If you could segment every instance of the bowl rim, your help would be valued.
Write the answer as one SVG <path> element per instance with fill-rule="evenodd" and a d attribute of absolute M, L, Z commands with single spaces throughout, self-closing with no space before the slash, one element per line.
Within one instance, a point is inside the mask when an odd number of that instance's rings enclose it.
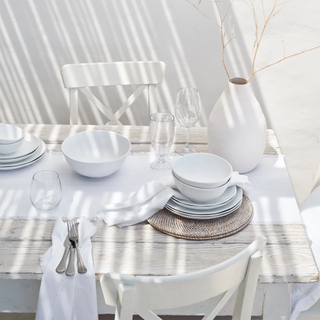
<path fill-rule="evenodd" d="M 198 185 L 202 185 L 204 187 L 200 187 L 198 186 L 195 188 L 201 188 L 206 189 L 210 188 L 210 189 L 218 187 L 223 185 L 225 180 L 229 181 L 233 171 L 232 165 L 225 159 L 221 157 L 211 153 L 207 153 L 203 152 L 204 153 L 199 153 L 186 155 L 176 160 L 172 165 L 172 172 L 174 172 L 176 177 L 180 179 L 178 180 L 184 183 L 189 184 L 181 180 L 182 179 L 186 181 L 189 181 L 197 183 Z M 229 166 L 230 170 L 230 171 L 229 175 L 222 179 L 214 181 L 208 182 L 206 182 L 194 179 L 195 180 L 190 180 L 182 176 L 178 173 L 176 171 L 176 166 L 182 161 L 188 157 L 195 157 L 200 156 L 198 155 L 214 158 L 221 160 Z M 217 185 L 214 187 L 207 187 L 213 184 Z M 222 185 L 219 183 L 223 183 Z"/>
<path fill-rule="evenodd" d="M 127 157 L 128 153 L 130 153 L 131 149 L 131 142 L 125 137 L 120 134 L 117 133 L 112 131 L 102 130 L 92 130 L 88 131 L 85 131 L 77 133 L 71 136 L 70 136 L 63 141 L 61 145 L 61 150 L 64 156 L 69 159 L 77 163 L 81 164 L 85 164 L 89 165 L 94 164 L 105 164 L 110 163 L 121 160 L 122 159 L 126 157 Z M 120 139 L 123 139 L 128 142 L 128 150 L 124 155 L 120 157 L 115 160 L 110 161 L 106 161 L 88 162 L 80 161 L 71 157 L 68 155 L 66 153 L 64 149 L 64 144 L 67 140 L 71 139 L 77 135 L 80 135 L 90 133 L 88 132 L 92 132 L 107 133 L 113 135 L 115 135 L 121 137 Z"/>
<path fill-rule="evenodd" d="M 23 143 L 25 136 L 19 140 L 15 141 L 16 142 L 6 144 L 0 143 L 0 148 L 5 147 L 14 147 L 20 144 L 21 143 Z"/>
<path fill-rule="evenodd" d="M 194 189 L 198 191 L 212 191 L 217 190 L 221 188 L 223 188 L 230 182 L 231 178 L 231 175 L 225 183 L 216 187 L 212 188 L 203 188 L 190 185 L 182 181 L 175 175 L 173 171 L 172 170 L 172 174 L 174 177 L 176 179 L 182 184 L 192 189 Z"/>
<path fill-rule="evenodd" d="M 25 138 L 25 133 L 23 129 L 14 125 L 10 124 L 2 123 L 0 123 L 0 127 L 3 126 L 9 127 L 13 127 L 21 136 L 17 139 L 6 139 L 0 138 L 0 144 L 3 145 L 8 145 L 16 143 L 20 141 Z M 4 141 L 6 142 L 3 142 Z"/>

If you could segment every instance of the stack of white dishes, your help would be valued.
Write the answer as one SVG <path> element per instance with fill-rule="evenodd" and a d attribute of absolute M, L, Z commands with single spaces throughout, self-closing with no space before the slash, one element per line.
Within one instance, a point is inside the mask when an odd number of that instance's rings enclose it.
<path fill-rule="evenodd" d="M 30 134 L 23 131 L 22 129 L 12 125 L 6 124 L 0 124 L 0 170 L 12 170 L 28 166 L 34 163 L 39 160 L 44 156 L 46 149 L 45 143 L 40 139 Z"/>
<path fill-rule="evenodd" d="M 173 197 L 166 203 L 166 208 L 170 211 L 181 216 L 192 219 L 212 219 L 225 216 L 239 208 L 242 202 L 243 190 L 239 187 L 229 185 L 232 173 L 232 167 L 229 162 L 222 158 L 212 154 L 201 153 L 184 156 L 175 161 L 173 165 L 172 172 L 176 185 L 180 192 L 191 200 L 184 200 Z"/>
<path fill-rule="evenodd" d="M 168 201 L 165 207 L 167 209 L 171 212 L 183 217 L 191 219 L 198 219 L 202 220 L 219 218 L 227 215 L 233 212 L 240 207 L 242 202 L 243 192 L 241 188 L 236 186 L 228 187 L 223 195 L 211 201 L 199 203 L 194 202 L 190 200 L 186 200 L 180 199 L 173 197 Z"/>

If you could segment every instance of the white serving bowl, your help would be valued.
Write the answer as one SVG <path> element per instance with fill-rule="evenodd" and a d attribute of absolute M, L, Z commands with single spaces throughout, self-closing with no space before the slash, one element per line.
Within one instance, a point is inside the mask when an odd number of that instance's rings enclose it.
<path fill-rule="evenodd" d="M 118 170 L 124 162 L 131 148 L 131 144 L 128 139 L 114 132 L 104 131 L 89 131 L 85 132 L 79 133 L 70 137 L 63 141 L 61 148 L 67 162 L 73 170 L 81 175 L 93 178 L 99 178 L 108 176 Z"/>
<path fill-rule="evenodd" d="M 0 123 L 0 144 L 12 144 L 17 142 L 23 140 L 25 135 L 24 131 L 20 128 L 9 124 L 6 124 Z"/>
<path fill-rule="evenodd" d="M 206 202 L 217 198 L 223 194 L 226 190 L 229 185 L 229 179 L 224 185 L 214 188 L 200 188 L 188 185 L 181 181 L 173 174 L 174 179 L 177 187 L 182 194 L 187 197 L 193 201 L 198 202 Z"/>
<path fill-rule="evenodd" d="M 24 136 L 22 139 L 14 143 L 8 144 L 0 144 L 0 154 L 10 154 L 16 152 L 20 147 L 23 144 L 24 140 Z"/>
<path fill-rule="evenodd" d="M 202 188 L 214 188 L 220 186 L 224 184 L 230 179 L 232 172 L 232 167 L 230 163 L 224 159 L 218 156 L 212 154 L 206 153 L 198 153 L 186 155 L 178 159 L 173 163 L 172 170 L 174 174 L 180 181 L 185 183 L 191 186 Z"/>

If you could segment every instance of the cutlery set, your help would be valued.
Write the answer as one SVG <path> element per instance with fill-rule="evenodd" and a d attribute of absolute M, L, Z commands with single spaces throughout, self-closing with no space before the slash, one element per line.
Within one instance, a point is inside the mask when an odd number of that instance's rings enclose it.
<path fill-rule="evenodd" d="M 60 262 L 56 269 L 56 272 L 61 273 L 65 272 L 67 276 L 73 276 L 75 273 L 74 262 L 75 250 L 77 254 L 77 265 L 78 273 L 86 273 L 87 271 L 82 259 L 79 249 L 78 244 L 79 240 L 78 231 L 78 227 L 79 223 L 75 223 L 74 221 L 67 221 L 68 234 L 67 235 L 63 245 L 64 245 L 65 249 L 64 253 Z M 69 252 L 70 252 L 69 263 L 66 269 L 67 259 Z"/>

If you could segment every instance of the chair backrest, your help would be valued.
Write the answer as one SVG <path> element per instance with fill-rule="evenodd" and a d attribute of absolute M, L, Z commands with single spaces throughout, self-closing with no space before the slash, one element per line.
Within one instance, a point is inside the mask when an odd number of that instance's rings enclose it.
<path fill-rule="evenodd" d="M 212 267 L 199 271 L 183 275 L 171 276 L 134 276 L 111 273 L 105 274 L 101 277 L 101 285 L 105 301 L 107 305 L 111 305 L 116 307 L 116 319 L 126 320 L 131 319 L 134 312 L 138 314 L 145 319 L 161 319 L 150 310 L 170 309 L 189 305 L 200 302 L 224 293 L 216 306 L 205 315 L 204 319 L 213 319 L 220 311 L 235 291 L 238 290 L 233 319 L 251 319 L 254 298 L 261 264 L 262 254 L 265 246 L 266 240 L 265 236 L 260 236 L 244 250 L 228 260 Z"/>
<path fill-rule="evenodd" d="M 146 61 L 148 62 L 139 61 L 135 62 L 132 61 L 128 62 L 87 63 L 75 64 L 70 64 L 64 65 L 61 69 L 61 74 L 65 88 L 69 88 L 70 124 L 78 124 L 78 93 L 79 89 L 110 121 L 109 124 L 117 124 L 122 125 L 119 119 L 128 108 L 145 89 L 148 89 L 148 111 L 150 114 L 150 106 L 156 104 L 156 85 L 162 83 L 165 71 L 165 63 L 160 61 Z M 99 86 L 110 86 L 113 85 L 140 85 L 114 114 L 109 106 L 102 104 L 100 100 L 96 98 L 88 88 Z"/>

